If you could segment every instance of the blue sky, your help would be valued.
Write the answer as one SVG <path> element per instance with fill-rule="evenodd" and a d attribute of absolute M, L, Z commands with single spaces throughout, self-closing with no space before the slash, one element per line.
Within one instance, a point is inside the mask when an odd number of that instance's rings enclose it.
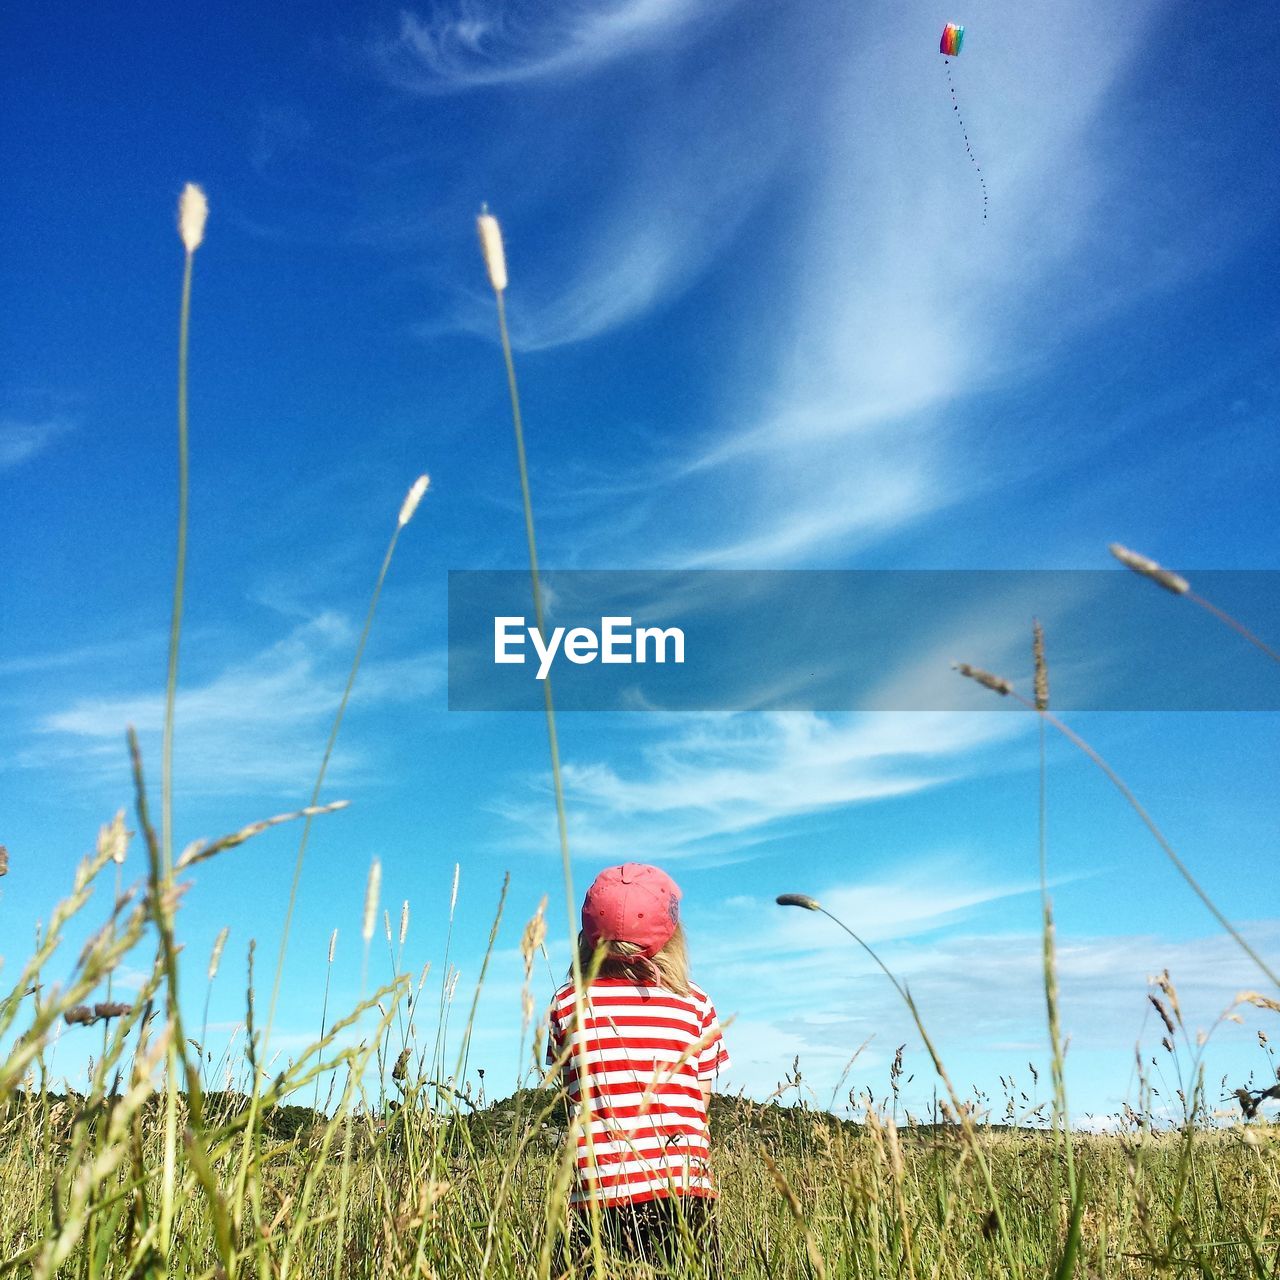
<path fill-rule="evenodd" d="M 475 1045 L 490 1085 L 517 1074 L 519 929 L 547 892 L 554 940 L 566 934 L 540 718 L 445 710 L 446 570 L 521 567 L 523 529 L 492 305 L 474 242 L 481 201 L 503 221 L 542 559 L 559 568 L 1101 568 L 1114 538 L 1183 569 L 1280 569 L 1276 455 L 1280 189 L 1268 8 L 1244 5 L 1216 23 L 1171 4 L 984 5 L 972 14 L 911 3 L 766 5 L 734 0 L 576 0 L 555 5 L 455 0 L 428 8 L 222 5 L 201 12 L 55 5 L 7 16 L 2 103 L 8 134 L 0 374 L 0 837 L 13 858 L 0 898 L 9 973 L 105 818 L 130 800 L 122 729 L 135 722 L 157 777 L 174 517 L 174 354 L 181 249 L 172 223 L 182 184 L 203 183 L 212 211 L 197 263 L 192 343 L 192 527 L 177 753 L 179 843 L 297 805 L 308 794 L 386 539 L 413 476 L 430 471 L 432 491 L 402 539 L 325 795 L 352 806 L 317 825 L 303 883 L 276 1042 L 288 1052 L 318 1023 L 324 951 L 337 926 L 336 1008 L 359 995 L 359 915 L 369 859 L 381 857 L 390 913 L 412 902 L 407 963 L 441 962 L 454 862 L 462 866 L 454 960 L 471 983 L 504 870 L 513 887 Z M 851 1079 L 882 1093 L 894 1048 L 915 1038 L 881 979 L 823 923 L 773 908 L 777 891 L 808 891 L 841 908 L 909 981 L 959 1083 L 995 1091 L 996 1077 L 1045 1060 L 1037 964 L 1035 726 L 1009 715 L 580 715 L 561 724 L 578 892 L 610 860 L 660 860 L 684 883 L 696 974 L 733 1023 L 734 1086 L 767 1095 L 796 1056 L 824 1102 L 852 1050 L 872 1035 Z M 1168 966 L 1192 1027 L 1207 1027 L 1252 974 L 1096 770 L 1050 744 L 1050 838 L 1076 1113 L 1107 1112 L 1127 1095 L 1135 1038 L 1155 1048 L 1145 977 Z M 1276 714 L 1090 714 L 1073 720 L 1129 780 L 1223 908 L 1275 958 Z M 228 1035 L 239 1019 L 247 940 L 274 955 L 295 844 L 286 828 L 201 868 L 182 925 L 194 975 L 224 922 L 233 930 L 211 1017 Z M 1021 653 L 1025 637 L 979 619 L 945 653 L 903 636 L 897 681 L 933 679 L 950 659 Z M 990 192 L 989 222 L 951 108 L 936 38 L 945 20 L 968 26 L 955 86 Z M 1216 1031 L 1209 1062 L 1235 1084 L 1264 1065 L 1252 1022 Z M 68 1034 L 58 1064 L 74 1072 L 83 1054 Z M 1241 681 L 1266 659 L 1237 645 Z M 916 1102 L 932 1093 L 916 1049 Z"/>

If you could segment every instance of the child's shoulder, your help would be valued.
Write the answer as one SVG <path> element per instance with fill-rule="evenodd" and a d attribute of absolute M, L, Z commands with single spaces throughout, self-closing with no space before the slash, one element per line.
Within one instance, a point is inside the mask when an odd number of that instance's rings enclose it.
<path fill-rule="evenodd" d="M 714 1008 L 713 1003 L 709 995 L 699 986 L 690 980 L 689 985 L 689 996 L 703 1011 Z"/>
<path fill-rule="evenodd" d="M 629 982 L 605 979 L 591 983 L 584 993 L 584 1000 L 588 1003 L 608 1002 L 610 998 L 617 999 L 644 1000 L 658 995 L 665 1000 L 691 1004 L 702 1016 L 715 1008 L 707 993 L 695 983 L 689 981 L 687 994 L 681 995 L 660 987 L 639 985 Z M 575 1004 L 575 986 L 570 978 L 557 989 L 550 1002 L 553 1016 L 564 1016 L 571 1012 Z"/>
<path fill-rule="evenodd" d="M 571 979 L 562 984 L 553 995 L 551 1002 L 552 1012 L 557 1012 L 566 1007 L 572 1007 L 574 1000 L 574 986 Z"/>

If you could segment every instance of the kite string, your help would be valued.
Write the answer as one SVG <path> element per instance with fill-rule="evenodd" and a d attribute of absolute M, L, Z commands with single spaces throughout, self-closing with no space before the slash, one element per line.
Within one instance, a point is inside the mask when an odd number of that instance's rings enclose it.
<path fill-rule="evenodd" d="M 978 175 L 983 195 L 983 222 L 987 221 L 989 203 L 987 185 L 980 165 L 972 149 L 963 118 L 960 112 L 955 88 L 950 69 L 950 58 L 944 58 L 944 63 L 950 95 L 953 105 L 953 111 L 956 115 L 962 131 L 966 152 Z"/>

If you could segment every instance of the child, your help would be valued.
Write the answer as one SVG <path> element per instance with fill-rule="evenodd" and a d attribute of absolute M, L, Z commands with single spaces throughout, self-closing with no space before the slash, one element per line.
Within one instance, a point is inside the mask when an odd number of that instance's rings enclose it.
<path fill-rule="evenodd" d="M 612 1248 L 653 1261 L 674 1256 L 688 1235 L 710 1254 L 713 1269 L 718 1270 L 718 1244 L 710 1211 L 715 1192 L 709 1167 L 708 1104 L 716 1074 L 729 1063 L 714 1007 L 705 993 L 689 980 L 687 952 L 678 910 L 681 891 L 668 875 L 652 865 L 629 863 L 603 871 L 585 895 L 579 944 L 585 1034 L 575 1034 L 577 1003 L 572 975 L 552 999 L 547 1063 L 563 1072 L 577 1131 L 576 1178 L 569 1198 L 574 1220 L 571 1232 L 579 1249 L 590 1240 L 590 1206 L 600 1206 L 601 1235 Z"/>

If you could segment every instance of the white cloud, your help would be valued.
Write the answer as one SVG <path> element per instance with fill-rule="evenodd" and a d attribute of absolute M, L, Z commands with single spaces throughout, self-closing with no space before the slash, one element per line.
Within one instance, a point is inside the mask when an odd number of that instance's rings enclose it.
<path fill-rule="evenodd" d="M 997 459 L 983 476 L 986 449 L 955 432 L 965 397 L 998 381 L 1013 381 L 1044 357 L 1071 327 L 1098 313 L 1100 295 L 1080 289 L 1078 270 L 1084 261 L 1096 266 L 1106 231 L 1099 212 L 1113 172 L 1082 160 L 1082 140 L 1143 36 L 1151 5 L 1138 4 L 1123 13 L 1090 5 L 1078 21 L 1107 23 L 1109 40 L 1063 95 L 1043 93 L 1044 66 L 1019 52 L 1035 46 L 1036 13 L 1007 5 L 989 13 L 955 73 L 991 190 L 991 221 L 983 223 L 980 193 L 951 117 L 931 9 L 883 13 L 887 33 L 844 61 L 845 75 L 819 109 L 806 141 L 822 158 L 790 290 L 774 303 L 783 316 L 762 395 L 758 378 L 743 378 L 753 405 L 733 414 L 713 441 L 669 478 L 681 493 L 695 475 L 711 516 L 701 529 L 678 528 L 683 562 L 710 565 L 794 564 L 863 548 L 875 538 L 1008 478 L 1011 460 Z M 1117 292 L 1131 272 L 1113 277 Z"/>
<path fill-rule="evenodd" d="M 502 221 L 512 282 L 507 298 L 513 342 L 521 350 L 542 350 L 588 340 L 662 307 L 692 287 L 732 241 L 755 208 L 792 141 L 792 115 L 802 108 L 799 87 L 785 88 L 785 111 L 762 113 L 726 109 L 739 88 L 757 81 L 770 60 L 764 48 L 722 40 L 714 48 L 699 36 L 737 0 L 575 0 L 554 6 L 459 0 L 437 5 L 425 16 L 403 13 L 399 34 L 374 48 L 374 59 L 385 78 L 406 91 L 432 94 L 518 83 L 520 95 L 468 158 L 466 179 Z M 459 330 L 494 339 L 492 303 L 468 243 L 468 277 L 450 287 L 451 302 L 415 327 L 424 337 Z M 587 97 L 568 81 L 653 48 L 663 61 L 626 69 L 653 84 L 628 88 L 616 77 L 602 78 Z M 456 213 L 452 206 L 440 234 L 453 235 Z M 424 215 L 415 207 L 412 225 L 421 230 Z"/>
<path fill-rule="evenodd" d="M 497 181 L 526 150 L 539 162 L 522 180 L 511 215 L 513 284 L 508 300 L 519 346 L 539 350 L 596 337 L 660 310 L 726 258 L 766 192 L 774 193 L 745 271 L 717 278 L 728 312 L 699 358 L 708 363 L 713 408 L 678 432 L 655 431 L 654 453 L 625 463 L 645 483 L 570 499 L 591 528 L 574 521 L 565 554 L 589 545 L 597 563 L 632 562 L 639 544 L 649 564 L 763 567 L 843 560 L 947 507 L 1018 482 L 1046 464 L 1037 442 L 1002 454 L 992 444 L 1017 433 L 1006 424 L 974 425 L 968 398 L 1016 382 L 1041 368 L 1073 333 L 1205 263 L 1198 220 L 1172 195 L 1164 200 L 1159 264 L 1134 251 L 1151 211 L 1125 198 L 1122 189 L 1152 165 L 1159 124 L 1139 113 L 1126 131 L 1109 114 L 1161 8 L 1155 0 L 1115 9 L 1087 0 L 1075 20 L 1109 37 L 1050 94 L 1040 12 L 1004 2 L 984 12 L 953 72 L 991 193 L 991 221 L 983 223 L 980 191 L 952 115 L 931 7 L 880 3 L 856 16 L 861 38 L 833 57 L 815 57 L 814 31 L 852 36 L 854 24 L 802 4 L 773 11 L 764 57 L 724 26 L 690 52 L 686 20 L 716 8 L 672 1 L 538 10 L 471 4 L 408 19 L 400 48 L 438 89 L 538 78 L 521 92 L 491 148 Z M 594 114 L 568 95 L 550 98 L 556 69 L 587 68 L 636 48 L 634 33 L 664 42 L 664 78 L 602 81 Z M 491 301 L 477 290 L 429 329 L 458 328 L 493 337 Z M 626 128 L 601 137 L 598 118 L 626 106 Z M 640 406 L 618 424 L 636 433 L 653 427 Z M 1186 170 L 1160 175 L 1168 190 L 1197 179 Z M 527 122 L 555 116 L 557 129 L 534 137 Z M 557 242 L 573 244 L 572 257 L 548 263 Z M 1079 430 L 1055 452 L 1081 448 Z M 520 254 L 521 244 L 538 244 L 536 261 Z M 1234 225 L 1212 248 L 1241 235 Z"/>
<path fill-rule="evenodd" d="M 661 304 L 669 302 L 692 285 L 703 268 L 727 243 L 754 202 L 755 194 L 766 173 L 767 157 L 759 157 L 750 170 L 706 177 L 708 201 L 700 210 L 670 207 L 655 211 L 651 200 L 643 211 L 620 201 L 612 221 L 599 227 L 592 241 L 585 244 L 570 276 L 537 296 L 514 294 L 511 299 L 512 339 L 521 350 L 542 350 L 579 342 L 615 328 Z M 483 316 L 476 316 L 473 328 L 487 335 L 492 332 L 491 306 L 486 298 Z M 689 156 L 680 169 L 696 169 L 698 159 Z M 692 175 L 678 173 L 672 176 L 678 184 Z"/>
<path fill-rule="evenodd" d="M 839 808 L 923 791 L 961 776 L 969 767 L 960 758 L 1014 736 L 1025 726 L 1018 717 L 985 714 L 929 713 L 836 717 L 807 713 L 784 712 L 753 715 L 684 715 L 668 736 L 640 751 L 640 764 L 628 774 L 610 764 L 566 762 L 563 772 L 574 855 L 601 859 L 634 855 L 638 848 L 654 859 L 749 857 L 752 846 L 778 835 L 787 822 Z M 509 799 L 499 809 L 525 831 L 532 847 L 552 849 L 546 798 L 541 792 L 534 796 Z"/>
<path fill-rule="evenodd" d="M 566 146 L 609 157 L 585 168 L 574 186 L 574 208 L 565 214 L 562 167 L 578 167 L 582 161 L 553 154 L 505 201 L 495 196 L 495 212 L 502 222 L 513 283 L 506 298 L 513 342 L 520 351 L 546 350 L 585 341 L 614 330 L 669 304 L 695 286 L 711 264 L 726 253 L 770 186 L 789 141 L 785 121 L 723 115 L 722 86 L 711 77 L 686 83 L 678 99 L 653 103 L 630 122 L 626 133 L 605 139 L 570 126 Z M 477 289 L 460 290 L 455 311 L 442 321 L 426 325 L 424 333 L 442 327 L 468 331 L 491 341 L 495 335 L 492 295 Z M 552 238 L 553 252 L 532 259 L 523 249 L 527 242 L 547 239 L 537 224 L 572 229 L 570 239 Z"/>
<path fill-rule="evenodd" d="M 138 659 L 139 643 L 133 639 L 123 639 L 22 656 L 15 656 L 0 660 L 0 677 L 23 675 L 74 668 L 104 662 L 114 662 L 124 659 Z"/>
<path fill-rule="evenodd" d="M 665 40 L 703 16 L 729 8 L 733 0 L 573 0 L 550 6 L 531 0 L 454 0 L 436 4 L 425 17 L 403 10 L 397 35 L 378 44 L 374 52 L 389 78 L 400 87 L 417 93 L 436 94 L 510 83 L 571 78 L 595 72 L 613 62 Z"/>
<path fill-rule="evenodd" d="M 330 611 L 301 624 L 276 643 L 204 681 L 180 684 L 176 706 L 175 771 L 181 786 L 202 792 L 255 784 L 268 788 L 293 788 L 314 777 L 328 724 L 338 705 L 356 637 L 351 622 Z M 121 757 L 120 745 L 126 725 L 136 727 L 148 759 L 163 724 L 163 693 L 116 696 L 83 695 L 43 717 L 36 741 L 19 755 L 19 763 L 31 768 L 69 762 L 118 773 Z M 443 685 L 444 663 L 435 653 L 363 664 L 352 705 L 390 703 L 431 696 Z M 361 765 L 360 752 L 340 746 L 334 765 L 350 773 Z"/>
<path fill-rule="evenodd" d="M 70 425 L 63 420 L 22 421 L 11 419 L 0 420 L 0 470 L 18 466 L 43 452 L 70 430 Z"/>
<path fill-rule="evenodd" d="M 740 349 L 721 363 L 722 390 L 712 420 L 675 445 L 665 436 L 659 475 L 648 472 L 643 539 L 648 562 L 724 567 L 811 564 L 864 551 L 888 533 L 1033 472 L 1044 461 L 1036 450 L 1000 457 L 966 425 L 969 396 L 1017 381 L 1038 368 L 1069 334 L 1154 285 L 1113 247 L 1123 236 L 1109 194 L 1133 156 L 1084 154 L 1157 6 L 1140 2 L 1119 17 L 1099 4 L 1088 4 L 1078 20 L 1108 27 L 1107 46 L 1058 93 L 1043 93 L 1044 64 L 1025 52 L 1039 47 L 1038 14 L 1006 4 L 987 14 L 954 72 L 991 189 L 991 221 L 983 223 L 980 192 L 950 111 L 933 10 L 882 6 L 861 20 L 879 34 L 837 62 L 814 65 L 810 46 L 780 42 L 774 64 L 731 67 L 737 93 L 768 105 L 743 114 L 765 130 L 784 120 L 790 221 L 769 232 L 795 241 L 783 272 L 768 274 L 766 290 L 753 290 L 744 278 L 732 295 L 744 318 Z M 724 255 L 731 241 L 699 243 L 686 221 L 668 216 L 667 202 L 688 199 L 679 167 L 669 181 L 628 190 L 630 217 L 615 223 L 611 255 L 565 286 L 533 326 L 529 346 L 553 345 L 596 334 L 661 305 L 688 282 L 688 257 L 701 265 Z M 703 182 L 756 157 L 753 142 L 734 130 L 722 103 L 718 112 L 694 110 L 691 133 L 716 139 L 720 161 L 691 170 Z M 637 541 L 633 528 L 618 531 L 615 502 L 602 498 L 591 546 L 619 551 Z M 652 273 L 653 243 L 674 269 Z M 608 262 L 624 264 L 625 280 L 612 279 Z M 792 103 L 797 83 L 806 86 L 802 109 Z M 713 198 L 714 209 L 735 208 L 734 201 Z"/>
<path fill-rule="evenodd" d="M 605 759 L 582 761 L 566 753 L 562 770 L 573 852 L 589 858 L 630 857 L 638 847 L 655 859 L 748 857 L 799 819 L 936 788 L 974 772 L 992 748 L 1015 741 L 1035 723 L 1029 715 L 995 710 L 996 695 L 975 688 L 975 711 L 891 710 L 836 715 L 793 711 L 671 715 L 649 710 L 642 718 L 653 733 L 627 770 Z M 949 706 L 970 687 L 950 668 L 955 658 L 991 666 L 1013 680 L 1028 676 L 1030 620 L 1036 601 L 1016 587 L 977 611 L 943 619 L 937 633 L 904 635 L 896 662 L 866 694 L 867 707 Z M 507 797 L 498 807 L 538 849 L 554 849 L 545 781 L 536 792 Z M 1042 615 L 1051 627 L 1057 611 L 1076 605 L 1087 585 L 1081 583 L 1075 591 L 1064 589 Z"/>

